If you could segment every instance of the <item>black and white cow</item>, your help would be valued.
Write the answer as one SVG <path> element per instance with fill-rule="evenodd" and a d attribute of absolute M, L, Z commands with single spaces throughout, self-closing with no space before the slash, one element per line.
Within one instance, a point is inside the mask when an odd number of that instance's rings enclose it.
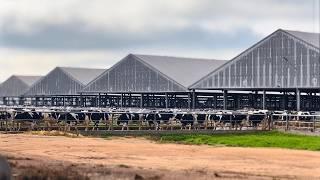
<path fill-rule="evenodd" d="M 150 128 L 154 128 L 154 130 L 159 130 L 159 126 L 161 118 L 161 115 L 155 112 L 151 112 L 147 114 L 145 114 L 145 120 L 147 121 L 149 129 Z"/>
<path fill-rule="evenodd" d="M 267 112 L 265 111 L 252 111 L 254 112 L 249 112 L 248 115 L 248 120 L 251 126 L 251 127 L 256 128 L 261 125 L 266 126 L 266 124 L 268 119 L 267 118 Z M 261 127 L 264 128 L 266 127 Z"/>
<path fill-rule="evenodd" d="M 100 110 L 95 110 L 97 111 L 92 111 L 88 112 L 83 115 L 85 120 L 86 120 L 86 132 L 88 127 L 88 126 L 90 123 L 88 125 L 88 121 L 94 124 L 92 130 L 99 130 L 100 128 L 100 126 L 104 126 L 107 129 L 108 124 L 110 128 L 109 119 L 110 121 L 110 114 Z"/>
<path fill-rule="evenodd" d="M 8 120 L 9 122 L 12 118 L 12 114 L 7 112 L 8 111 L 4 111 L 0 112 L 0 129 L 3 130 L 7 130 L 8 128 Z"/>

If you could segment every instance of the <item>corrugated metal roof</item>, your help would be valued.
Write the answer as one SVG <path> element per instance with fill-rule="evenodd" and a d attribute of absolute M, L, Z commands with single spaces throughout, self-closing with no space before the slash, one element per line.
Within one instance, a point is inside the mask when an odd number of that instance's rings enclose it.
<path fill-rule="evenodd" d="M 35 82 L 39 80 L 42 76 L 21 76 L 15 75 L 17 76 L 14 76 L 18 78 L 29 86 L 33 85 Z"/>
<path fill-rule="evenodd" d="M 86 85 L 94 79 L 105 71 L 107 70 L 105 69 L 96 69 L 84 68 L 66 67 L 58 67 L 78 81 L 82 83 L 84 85 Z"/>
<path fill-rule="evenodd" d="M 10 77 L 4 82 L 0 85 L 0 97 L 17 97 L 23 95 L 29 88 L 33 84 L 42 77 L 40 76 L 20 76 L 14 75 Z"/>
<path fill-rule="evenodd" d="M 282 30 L 296 37 L 297 38 L 298 38 L 314 46 L 320 48 L 320 34 L 318 33 L 304 32 L 300 31 L 284 30 Z"/>
<path fill-rule="evenodd" d="M 63 67 L 56 67 L 45 76 L 38 81 L 29 88 L 24 94 L 25 96 L 42 95 L 74 95 L 92 80 L 102 73 L 105 69 L 93 69 L 85 68 Z"/>
<path fill-rule="evenodd" d="M 260 41 L 244 51 L 224 65 L 215 70 L 202 78 L 190 87 L 194 89 L 220 89 L 231 88 L 235 89 L 248 88 L 271 88 L 286 87 L 289 85 L 296 89 L 298 82 L 305 88 L 305 84 L 315 84 L 320 81 L 316 79 L 313 74 L 317 73 L 311 73 L 312 67 L 307 71 L 308 63 L 314 63 L 318 62 L 317 50 L 319 46 L 317 43 L 320 34 L 314 33 L 303 32 L 278 29 L 278 30 L 269 35 Z M 273 44 L 280 44 L 287 41 L 286 47 L 293 49 L 297 43 L 308 49 L 312 49 L 313 55 L 309 57 L 303 56 L 299 57 L 299 61 L 302 60 L 306 69 L 303 73 L 296 73 L 296 71 L 302 71 L 302 69 L 295 70 L 294 63 L 290 65 L 277 61 L 279 58 L 275 52 L 277 52 L 277 47 Z M 292 53 L 294 52 L 282 50 L 294 60 L 298 62 L 298 55 Z M 241 69 L 244 67 L 251 67 L 244 71 L 237 71 L 237 74 L 233 73 L 232 64 L 234 68 Z M 298 77 L 294 80 L 295 76 L 301 76 L 308 76 L 306 80 L 300 81 L 303 78 Z M 269 66 L 265 66 L 263 61 L 268 61 Z M 266 58 L 265 50 L 268 49 L 268 57 Z M 301 50 L 301 47 L 297 46 L 297 50 Z M 271 74 L 267 75 L 270 71 L 271 70 Z M 269 59 L 269 51 L 271 57 Z M 229 73 L 229 76 L 225 75 Z"/>
<path fill-rule="evenodd" d="M 193 58 L 175 57 L 165 56 L 147 55 L 133 54 L 133 55 L 162 73 L 185 87 L 188 87 L 210 72 L 214 70 L 227 62 L 226 60 L 219 60 L 207 59 Z"/>

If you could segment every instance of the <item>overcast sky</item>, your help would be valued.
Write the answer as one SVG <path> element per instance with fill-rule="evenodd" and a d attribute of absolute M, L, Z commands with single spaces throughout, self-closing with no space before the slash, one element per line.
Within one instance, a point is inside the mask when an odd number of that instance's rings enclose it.
<path fill-rule="evenodd" d="M 244 50 L 267 35 L 280 28 L 285 29 L 315 32 L 319 32 L 319 0 L 0 0 L 0 83 L 13 74 L 21 74 L 44 75 L 56 66 L 71 66 L 105 68 L 109 67 L 130 53 L 165 55 L 219 59 L 231 59 Z"/>

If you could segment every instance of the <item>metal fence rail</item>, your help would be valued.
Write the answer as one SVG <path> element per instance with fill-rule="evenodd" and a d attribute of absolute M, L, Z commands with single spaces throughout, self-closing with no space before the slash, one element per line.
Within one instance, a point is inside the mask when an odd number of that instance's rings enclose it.
<path fill-rule="evenodd" d="M 314 132 L 319 131 L 320 129 L 320 115 L 301 115 L 287 114 L 283 115 L 277 114 L 272 114 L 272 117 L 273 125 L 275 129 L 294 130 L 308 130 Z"/>

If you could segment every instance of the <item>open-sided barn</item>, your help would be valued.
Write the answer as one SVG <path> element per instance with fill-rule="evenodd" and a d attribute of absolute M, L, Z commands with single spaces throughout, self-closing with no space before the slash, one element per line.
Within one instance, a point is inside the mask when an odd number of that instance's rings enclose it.
<path fill-rule="evenodd" d="M 166 107 L 175 106 L 173 102 L 169 104 L 169 98 L 179 101 L 180 105 L 177 106 L 184 106 L 181 104 L 183 100 L 186 108 L 187 106 L 188 96 L 190 93 L 189 87 L 194 83 L 214 69 L 227 62 L 221 60 L 203 59 L 187 58 L 163 56 L 147 55 L 130 54 L 92 81 L 82 90 L 83 93 L 92 94 L 100 93 L 100 94 L 121 94 L 111 102 L 108 103 L 112 105 L 127 106 L 141 106 L 145 107 L 152 106 Z M 111 96 L 104 95 L 102 103 L 105 105 L 106 101 L 110 101 Z M 182 100 L 178 100 L 177 95 L 183 96 Z"/>
<path fill-rule="evenodd" d="M 320 45 L 320 34 L 285 30 L 279 29 L 224 65 L 214 70 L 192 86 L 193 89 L 202 90 L 224 90 L 225 94 L 230 90 L 236 90 L 255 91 L 255 93 L 263 92 L 259 99 L 261 108 L 267 108 L 273 106 L 278 109 L 300 109 L 300 94 L 303 92 L 310 96 L 315 93 L 319 93 L 320 83 L 320 59 L 319 55 Z M 266 100 L 266 91 L 273 91 L 285 93 L 283 100 L 274 100 L 277 104 L 272 104 L 271 99 Z M 313 102 L 304 100 L 304 108 L 315 109 L 319 109 L 319 99 Z M 233 106 L 239 107 L 236 102 L 226 103 L 224 107 Z M 296 99 L 291 95 L 296 94 Z M 304 96 L 305 100 L 309 96 Z M 314 96 L 313 100 L 318 98 Z M 258 98 L 254 98 L 256 102 Z"/>
<path fill-rule="evenodd" d="M 17 98 L 24 94 L 33 84 L 41 78 L 41 76 L 25 76 L 17 75 L 13 75 L 10 77 L 0 85 L 0 96 L 2 99 L 3 103 L 8 104 L 9 104 L 16 103 L 11 101 L 17 101 Z"/>
<path fill-rule="evenodd" d="M 283 110 L 301 110 L 320 110 L 320 98 L 319 94 L 320 84 L 320 34 L 279 29 L 229 61 L 217 60 L 148 55 L 130 54 L 108 69 L 93 69 L 57 67 L 31 86 L 29 90 L 20 95 L 23 98 L 32 98 L 35 105 L 71 106 L 128 107 L 195 108 L 232 109 L 253 108 Z"/>
<path fill-rule="evenodd" d="M 63 105 L 67 102 L 70 105 L 76 105 L 81 100 L 78 100 L 78 92 L 82 89 L 91 81 L 102 73 L 106 69 L 92 69 L 86 68 L 64 67 L 57 67 L 54 69 L 45 76 L 40 79 L 39 81 L 32 85 L 28 91 L 24 93 L 23 97 L 30 97 L 35 98 L 36 105 L 39 105 L 39 100 L 41 105 L 51 104 L 52 105 Z"/>

